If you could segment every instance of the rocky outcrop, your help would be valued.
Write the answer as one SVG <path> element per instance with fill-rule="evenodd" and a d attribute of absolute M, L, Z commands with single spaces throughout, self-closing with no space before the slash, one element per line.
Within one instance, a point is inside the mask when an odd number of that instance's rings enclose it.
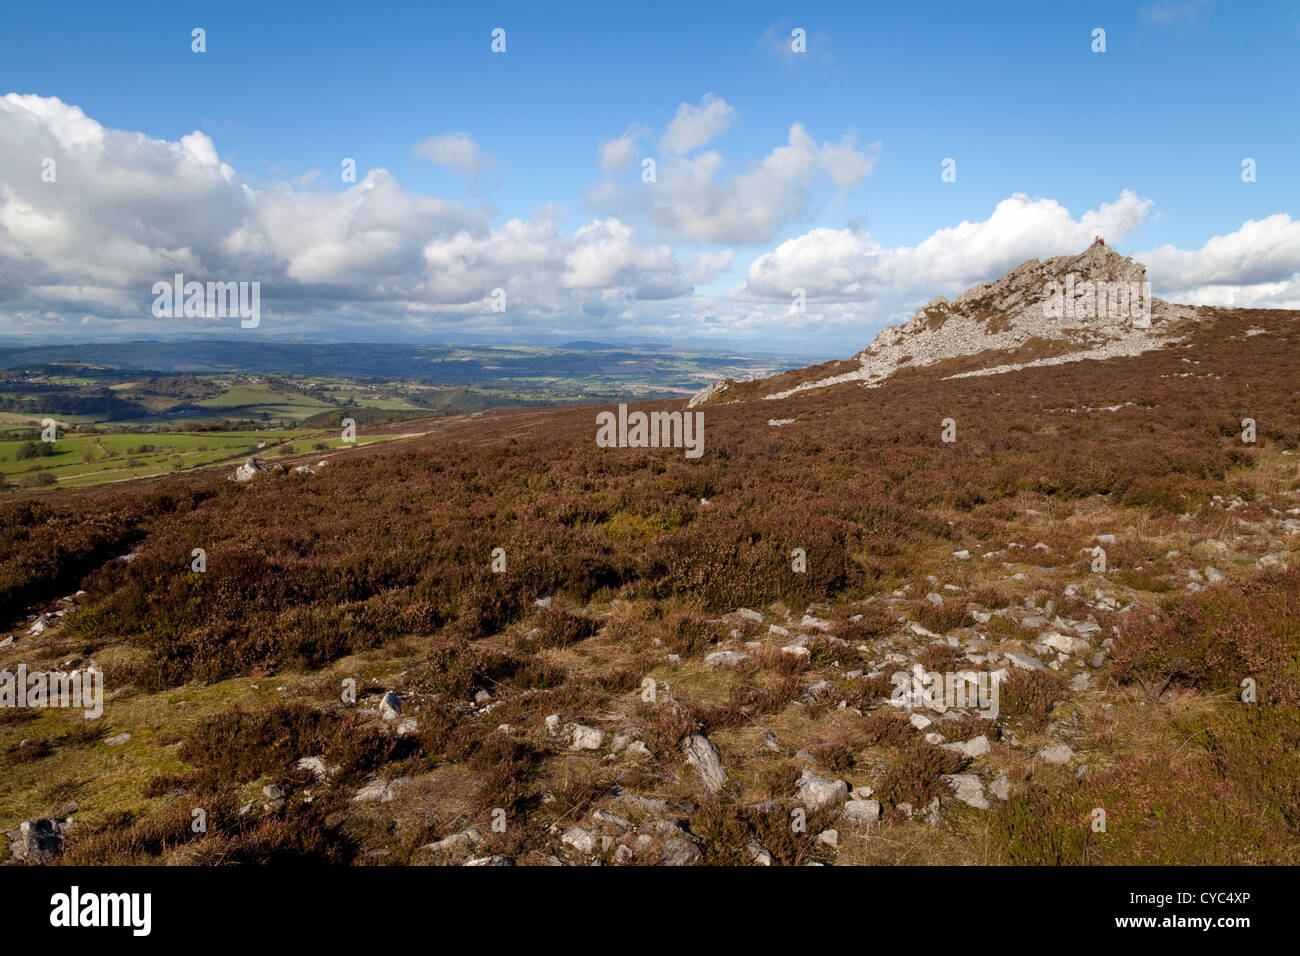
<path fill-rule="evenodd" d="M 704 735 L 696 733 L 688 736 L 683 745 L 686 763 L 694 768 L 704 789 L 711 795 L 719 794 L 726 782 L 727 775 L 722 763 L 717 747 Z"/>
<path fill-rule="evenodd" d="M 236 470 L 227 480 L 238 482 L 247 482 L 261 474 L 285 474 L 286 470 L 283 465 L 276 463 L 268 463 L 261 459 L 254 457 L 249 457 L 243 465 L 239 466 Z"/>
<path fill-rule="evenodd" d="M 70 820 L 59 820 L 51 818 L 42 818 L 30 821 L 23 821 L 18 828 L 7 833 L 11 857 L 10 862 L 20 864 L 43 864 L 55 858 L 61 852 L 66 830 Z"/>
<path fill-rule="evenodd" d="M 847 373 L 805 383 L 765 397 L 783 398 L 800 391 L 852 381 L 877 386 L 901 369 L 919 368 L 949 359 L 990 353 L 988 362 L 962 375 L 988 374 L 1036 365 L 1137 354 L 1176 341 L 1181 320 L 1196 317 L 1195 308 L 1170 304 L 1151 296 L 1145 265 L 1096 242 L 1081 254 L 1028 260 L 996 280 L 973 287 L 950 301 L 941 295 L 918 309 L 907 323 L 883 329 L 867 349 L 855 356 L 861 368 Z M 1006 362 L 1006 356 L 1032 343 L 1038 347 L 1021 362 Z"/>
<path fill-rule="evenodd" d="M 723 378 L 712 383 L 695 394 L 687 403 L 688 408 L 704 404 L 734 386 L 736 382 L 730 378 Z"/>

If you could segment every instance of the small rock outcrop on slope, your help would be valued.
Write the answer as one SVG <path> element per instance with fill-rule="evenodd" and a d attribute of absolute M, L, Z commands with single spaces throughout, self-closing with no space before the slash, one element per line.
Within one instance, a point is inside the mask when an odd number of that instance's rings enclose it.
<path fill-rule="evenodd" d="M 705 387 L 691 397 L 687 404 L 688 408 L 704 404 L 736 384 L 732 378 L 722 378 Z"/>
<path fill-rule="evenodd" d="M 238 482 L 246 482 L 251 480 L 259 474 L 267 473 L 284 474 L 286 470 L 283 465 L 276 463 L 267 464 L 264 460 L 254 457 L 249 457 L 244 464 L 239 466 L 233 474 L 228 476 L 228 480 Z"/>
<path fill-rule="evenodd" d="M 848 373 L 803 384 L 766 397 L 779 399 L 803 390 L 858 380 L 876 386 L 903 367 L 914 368 L 984 352 L 1009 353 L 1039 339 L 1052 355 L 962 374 L 988 374 L 1038 364 L 1132 355 L 1167 344 L 1177 336 L 1173 327 L 1177 320 L 1196 316 L 1193 307 L 1174 305 L 1152 297 L 1144 265 L 1097 241 L 1079 255 L 1027 260 L 999 279 L 973 287 L 950 301 L 941 295 L 917 310 L 906 324 L 884 328 L 867 349 L 855 356 L 862 368 Z"/>

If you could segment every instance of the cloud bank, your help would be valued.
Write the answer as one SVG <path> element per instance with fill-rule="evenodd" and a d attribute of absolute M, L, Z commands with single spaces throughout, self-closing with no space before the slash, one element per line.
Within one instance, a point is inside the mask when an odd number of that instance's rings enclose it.
<path fill-rule="evenodd" d="M 108 128 L 57 98 L 10 94 L 0 99 L 0 335 L 62 339 L 192 332 L 194 325 L 151 317 L 152 283 L 182 271 L 189 280 L 261 281 L 264 328 L 365 341 L 382 329 L 394 335 L 660 335 L 679 340 L 705 336 L 810 342 L 820 334 L 861 348 L 887 321 L 897 321 L 927 299 L 997 277 L 1025 259 L 1078 252 L 1099 232 L 1119 246 L 1150 218 L 1155 203 L 1130 191 L 1076 216 L 1055 200 L 1016 194 L 999 202 L 986 218 L 938 230 L 913 246 L 886 246 L 863 230 L 799 225 L 818 218 L 826 195 L 848 196 L 870 177 L 882 146 L 860 144 L 852 130 L 823 141 L 795 122 L 782 145 L 734 170 L 710 144 L 739 121 L 740 111 L 712 93 L 680 106 L 659 134 L 637 122 L 597 146 L 594 186 L 583 197 L 594 215 L 566 228 L 556 205 L 498 223 L 486 209 L 409 191 L 385 168 L 370 168 L 357 182 L 332 189 L 311 176 L 253 187 L 220 157 L 214 140 L 197 130 L 174 142 Z M 1190 251 L 1164 246 L 1133 254 L 1147 264 L 1157 295 L 1187 303 L 1300 308 L 1300 222 L 1279 214 L 1251 221 Z M 418 155 L 469 178 L 480 174 L 491 161 L 467 132 L 430 137 L 414 146 Z M 656 182 L 641 182 L 641 159 L 657 157 Z M 804 289 L 808 311 L 791 315 L 791 292 Z M 505 290 L 507 312 L 492 311 L 495 289 Z"/>

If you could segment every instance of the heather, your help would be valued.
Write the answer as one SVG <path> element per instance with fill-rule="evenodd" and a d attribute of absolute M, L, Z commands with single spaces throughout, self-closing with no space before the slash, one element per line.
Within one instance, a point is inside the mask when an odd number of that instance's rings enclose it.
<path fill-rule="evenodd" d="M 707 863 L 749 863 L 756 842 L 779 864 L 836 859 L 822 832 L 837 827 L 840 862 L 1295 862 L 1296 769 L 1269 759 L 1296 750 L 1299 579 L 1294 564 L 1300 406 L 1294 391 L 1297 332 L 1293 314 L 1207 310 L 1185 344 L 1136 356 L 957 379 L 922 369 L 875 389 L 851 382 L 772 401 L 745 398 L 744 385 L 705 405 L 705 453 L 597 447 L 594 408 L 504 409 L 445 421 L 423 438 L 333 453 L 328 469 L 233 483 L 221 472 L 7 499 L 0 507 L 0 596 L 11 619 L 83 589 L 58 626 L 25 647 L 52 662 L 93 659 L 105 668 L 110 729 L 134 734 L 123 749 L 65 736 L 58 715 L 0 724 L 20 813 L 51 812 L 50 803 L 84 803 L 71 860 L 209 862 L 217 845 L 184 835 L 181 805 L 212 805 L 213 834 L 234 860 L 378 863 L 461 861 L 466 855 L 627 862 L 638 835 L 637 863 L 686 858 Z M 961 714 L 919 728 L 889 704 L 889 674 L 914 662 L 929 670 L 1008 667 L 997 719 Z M 682 749 L 693 734 L 718 746 L 728 782 L 709 792 Z M 835 805 L 810 809 L 802 772 L 853 784 Z M 869 827 L 842 819 L 848 796 L 881 809 Z M 317 780 L 295 769 L 301 757 L 320 757 L 328 772 Z M 399 716 L 382 719 L 378 699 L 389 690 L 402 698 Z M 952 795 L 972 775 L 987 809 Z M 984 736 L 991 751 L 971 755 L 947 746 Z M 1106 835 L 1087 825 L 1097 806 L 1109 807 Z M 1036 755 L 1062 745 L 1074 755 L 1060 766 Z M 612 837 L 589 850 L 574 828 Z M 812 823 L 792 832 L 789 813 L 803 807 Z M 471 827 L 481 838 L 428 848 Z M 1239 701 L 1244 678 L 1259 688 L 1255 704 Z M 1041 642 L 1054 629 L 1066 634 L 1061 653 Z M 1243 418 L 1257 422 L 1257 441 L 1241 441 Z M 192 549 L 206 550 L 206 571 L 190 570 Z M 79 782 L 88 767 L 108 775 L 92 786 Z M 941 440 L 945 418 L 956 421 L 956 442 Z M 358 683 L 356 702 L 341 699 L 345 679 Z M 503 832 L 491 829 L 498 808 L 512 821 Z M 1019 667 L 1011 654 L 1042 661 L 1041 669 Z M 1093 571 L 1096 547 L 1106 550 L 1106 571 Z M 598 810 L 626 823 L 591 823 Z"/>

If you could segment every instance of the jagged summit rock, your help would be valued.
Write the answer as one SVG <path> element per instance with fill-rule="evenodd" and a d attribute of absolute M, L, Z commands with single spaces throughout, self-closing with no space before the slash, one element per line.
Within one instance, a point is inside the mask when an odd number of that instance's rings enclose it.
<path fill-rule="evenodd" d="M 1076 307 L 1057 317 L 1076 319 L 1065 326 L 1087 332 L 1142 323 L 1149 305 L 1154 314 L 1154 300 L 1150 300 L 1145 265 L 1117 253 L 1114 249 L 1096 242 L 1076 256 L 1062 256 L 1042 261 L 1031 258 L 1000 278 L 971 288 L 951 302 L 941 295 L 917 310 L 909 324 L 885 330 L 899 329 L 912 334 L 927 330 L 939 330 L 951 317 L 966 318 L 984 326 L 985 334 L 995 334 L 1026 320 L 1034 332 L 1051 332 L 1035 321 L 1048 316 L 1054 296 L 1064 297 L 1067 285 L 1073 290 Z M 1097 284 L 1118 286 L 1121 300 L 1111 310 L 1109 298 L 1098 307 L 1095 294 Z M 858 356 L 874 354 L 884 346 L 881 336 Z M 1085 295 L 1086 284 L 1093 284 L 1093 295 Z"/>
<path fill-rule="evenodd" d="M 847 373 L 803 384 L 765 397 L 782 398 L 799 391 L 853 380 L 876 386 L 901 369 L 922 367 L 946 360 L 989 353 L 985 367 L 957 374 L 988 374 L 1034 365 L 1131 355 L 1162 346 L 1177 338 L 1180 320 L 1196 316 L 1194 308 L 1167 303 L 1152 296 L 1144 264 L 1120 254 L 1099 239 L 1079 254 L 1027 260 L 996 280 L 975 286 L 950 301 L 941 295 L 918 309 L 907 323 L 883 329 L 866 349 L 854 356 L 861 368 Z M 997 361 L 1021 350 L 1009 363 Z"/>

